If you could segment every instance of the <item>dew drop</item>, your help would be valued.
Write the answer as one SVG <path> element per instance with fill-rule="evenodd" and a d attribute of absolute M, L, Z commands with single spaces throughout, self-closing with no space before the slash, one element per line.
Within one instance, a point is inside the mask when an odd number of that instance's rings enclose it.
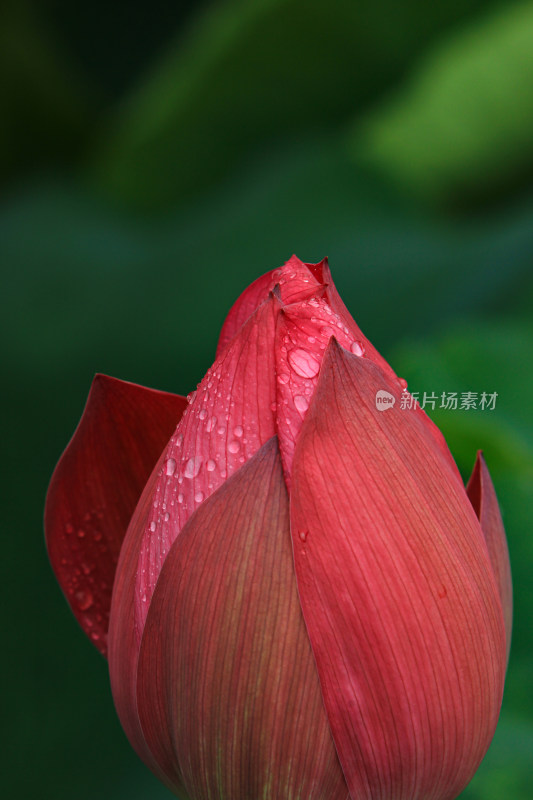
<path fill-rule="evenodd" d="M 205 430 L 209 433 L 213 430 L 216 424 L 217 420 L 218 419 L 214 416 L 207 421 Z"/>
<path fill-rule="evenodd" d="M 299 537 L 302 542 L 306 542 L 308 536 L 308 532 L 306 531 L 300 531 L 299 533 Z"/>
<path fill-rule="evenodd" d="M 229 452 L 233 454 L 234 454 L 238 452 L 240 448 L 240 444 L 238 441 L 234 440 L 229 443 L 228 448 Z"/>
<path fill-rule="evenodd" d="M 77 533 L 78 538 L 82 539 L 83 538 L 86 536 L 85 532 L 83 529 L 79 529 Z"/>
<path fill-rule="evenodd" d="M 301 412 L 305 412 L 309 406 L 309 401 L 305 396 L 301 395 L 296 395 L 294 398 L 294 404 L 297 410 Z"/>
<path fill-rule="evenodd" d="M 176 468 L 176 460 L 173 458 L 169 458 L 166 462 L 166 476 L 170 476 L 174 475 Z"/>
<path fill-rule="evenodd" d="M 199 413 L 199 419 L 202 420 L 206 419 L 208 413 L 206 409 L 202 409 Z"/>
<path fill-rule="evenodd" d="M 92 632 L 91 634 L 91 638 L 93 641 L 97 641 L 100 639 L 100 635 L 96 632 Z"/>
<path fill-rule="evenodd" d="M 167 511 L 164 516 L 164 521 L 168 522 L 170 518 L 170 515 L 168 511 Z"/>
<path fill-rule="evenodd" d="M 75 599 L 79 609 L 83 611 L 88 610 L 92 606 L 94 601 L 91 592 L 83 590 L 80 590 L 75 593 Z"/>
<path fill-rule="evenodd" d="M 216 463 L 213 459 L 209 459 L 206 464 L 206 468 L 208 472 L 212 472 L 214 471 L 216 467 Z"/>
<path fill-rule="evenodd" d="M 288 362 L 295 373 L 301 377 L 308 378 L 312 378 L 316 376 L 320 368 L 320 363 L 316 358 L 307 351 L 301 348 L 298 348 L 291 351 L 288 355 Z"/>
<path fill-rule="evenodd" d="M 150 530 L 151 532 L 155 532 L 156 528 L 156 524 L 155 521 L 152 521 L 150 524 Z"/>
<path fill-rule="evenodd" d="M 404 378 L 399 378 L 399 383 L 403 391 L 407 390 L 408 383 L 406 379 Z"/>
<path fill-rule="evenodd" d="M 279 383 L 283 385 L 288 383 L 290 378 L 288 374 L 285 373 L 281 373 L 283 374 L 278 375 L 277 379 Z"/>
<path fill-rule="evenodd" d="M 188 460 L 185 467 L 184 473 L 184 477 L 191 479 L 197 476 L 200 470 L 201 464 L 201 459 L 198 457 L 193 457 Z"/>
<path fill-rule="evenodd" d="M 74 529 L 74 526 L 70 523 L 66 523 L 65 528 L 65 532 L 66 534 L 70 534 L 73 533 Z"/>
<path fill-rule="evenodd" d="M 243 428 L 240 426 L 236 426 L 234 429 L 234 434 L 237 438 L 241 438 L 243 435 Z"/>
<path fill-rule="evenodd" d="M 183 442 L 183 434 L 180 433 L 176 438 L 176 444 L 177 446 L 181 446 Z"/>
<path fill-rule="evenodd" d="M 202 502 L 204 498 L 204 493 L 201 491 L 197 491 L 194 497 L 195 501 L 195 502 L 200 503 Z"/>
<path fill-rule="evenodd" d="M 275 402 L 271 403 L 270 408 L 272 412 L 275 412 L 277 408 L 277 404 L 278 403 Z"/>
<path fill-rule="evenodd" d="M 364 347 L 362 343 L 358 341 L 353 341 L 350 347 L 351 352 L 357 356 L 363 356 L 364 352 L 365 352 Z"/>
<path fill-rule="evenodd" d="M 183 494 L 179 493 L 181 494 L 178 494 L 177 499 L 178 503 L 181 504 L 183 503 L 183 498 L 184 500 Z"/>
<path fill-rule="evenodd" d="M 85 562 L 82 562 L 81 565 L 82 572 L 87 576 L 92 572 L 93 567 Z"/>

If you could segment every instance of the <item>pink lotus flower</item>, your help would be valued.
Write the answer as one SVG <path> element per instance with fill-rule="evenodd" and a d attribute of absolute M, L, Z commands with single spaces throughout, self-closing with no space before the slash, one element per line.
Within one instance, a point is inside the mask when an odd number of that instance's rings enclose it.
<path fill-rule="evenodd" d="M 140 757 L 179 796 L 192 799 L 443 800 L 456 797 L 472 777 L 491 742 L 500 710 L 511 628 L 511 579 L 505 535 L 494 489 L 480 453 L 466 491 L 443 437 L 423 411 L 375 407 L 379 391 L 398 399 L 406 386 L 358 329 L 332 284 L 327 262 L 306 265 L 294 257 L 283 267 L 259 278 L 239 297 L 224 325 L 215 362 L 188 400 L 102 376 L 95 377 L 83 417 L 53 476 L 47 498 L 45 522 L 49 554 L 56 576 L 78 621 L 99 650 L 108 655 L 113 695 L 124 729 Z"/>

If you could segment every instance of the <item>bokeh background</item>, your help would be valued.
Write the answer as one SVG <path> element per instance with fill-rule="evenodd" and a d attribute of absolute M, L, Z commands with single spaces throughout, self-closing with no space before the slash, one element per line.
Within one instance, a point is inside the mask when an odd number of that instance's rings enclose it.
<path fill-rule="evenodd" d="M 170 797 L 132 753 L 115 717 L 105 663 L 76 626 L 48 566 L 42 534 L 42 511 L 48 478 L 79 417 L 95 371 L 178 393 L 193 389 L 213 359 L 217 332 L 231 303 L 246 284 L 294 253 L 315 262 L 328 254 L 338 288 L 361 327 L 415 391 L 499 392 L 494 411 L 434 411 L 466 478 L 479 448 L 483 448 L 501 500 L 513 564 L 516 609 L 513 646 L 503 709 L 495 741 L 463 800 L 531 800 L 533 780 L 533 538 L 531 532 L 533 485 L 533 3 L 493 0 L 219 0 L 215 2 L 4 0 L 0 12 L 0 131 L 1 376 L 3 527 L 0 565 L 2 593 L 2 783 L 6 798 L 163 800 Z"/>

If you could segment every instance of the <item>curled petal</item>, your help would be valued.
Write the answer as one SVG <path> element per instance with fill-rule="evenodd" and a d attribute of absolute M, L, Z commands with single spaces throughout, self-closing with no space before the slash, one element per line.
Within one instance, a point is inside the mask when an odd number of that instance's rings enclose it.
<path fill-rule="evenodd" d="M 496 577 L 503 609 L 506 633 L 507 651 L 507 659 L 509 655 L 511 641 L 513 609 L 512 580 L 508 546 L 500 510 L 495 490 L 481 450 L 477 455 L 475 466 L 467 486 L 467 493 L 478 518 L 487 543 L 490 558 Z"/>
<path fill-rule="evenodd" d="M 348 793 L 326 719 L 316 670 L 299 603 L 294 575 L 289 526 L 289 506 L 275 437 L 271 440 L 195 512 L 175 542 L 165 562 L 151 605 L 141 646 L 138 681 L 139 715 L 149 746 L 178 794 L 184 788 L 196 800 L 215 798 L 304 798 L 308 800 L 347 800 Z"/>
<path fill-rule="evenodd" d="M 293 461 L 291 500 L 291 527 L 300 600 L 317 665 L 330 726 L 351 795 L 359 800 L 452 800 L 470 780 L 491 741 L 501 705 L 505 667 L 505 635 L 498 591 L 480 527 L 458 475 L 441 452 L 419 413 L 403 409 L 398 402 L 386 411 L 377 410 L 375 399 L 380 390 L 395 396 L 398 387 L 375 363 L 348 353 L 332 340 L 322 366 L 317 390 L 302 429 Z"/>
<path fill-rule="evenodd" d="M 94 379 L 82 418 L 52 477 L 47 495 L 45 513 L 45 532 L 49 556 L 55 573 L 76 618 L 95 646 L 105 655 L 112 587 L 120 548 L 132 513 L 153 467 L 187 405 L 185 398 L 157 391 L 99 374 Z"/>

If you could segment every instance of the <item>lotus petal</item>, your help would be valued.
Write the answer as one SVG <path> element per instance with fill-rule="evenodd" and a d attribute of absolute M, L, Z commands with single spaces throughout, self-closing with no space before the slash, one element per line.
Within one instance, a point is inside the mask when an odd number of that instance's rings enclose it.
<path fill-rule="evenodd" d="M 45 533 L 50 560 L 59 583 L 79 623 L 94 645 L 105 655 L 107 647 L 107 636 L 111 595 L 119 552 L 129 521 L 152 469 L 176 426 L 187 404 L 184 397 L 150 389 L 103 375 L 97 375 L 94 379 L 81 421 L 55 469 L 48 489 L 45 512 Z"/>
<path fill-rule="evenodd" d="M 386 411 L 377 410 L 375 400 L 378 390 L 397 396 L 397 385 L 375 363 L 345 351 L 333 339 L 323 362 L 317 389 L 296 448 L 292 470 L 291 525 L 299 595 L 318 670 L 329 721 L 351 796 L 360 800 L 449 800 L 456 797 L 472 777 L 492 738 L 500 709 L 505 668 L 505 636 L 500 599 L 480 527 L 458 475 L 437 447 L 420 414 L 395 406 Z"/>
<path fill-rule="evenodd" d="M 299 604 L 294 573 L 289 526 L 289 506 L 277 444 L 274 437 L 194 513 L 175 542 L 165 562 L 152 601 L 144 633 L 139 664 L 139 713 L 148 743 L 178 793 L 184 789 L 197 800 L 216 798 L 304 798 L 308 800 L 347 800 L 348 793 L 324 711 L 316 669 Z"/>
<path fill-rule="evenodd" d="M 467 486 L 467 493 L 478 518 L 487 543 L 489 554 L 499 588 L 505 623 L 508 660 L 511 642 L 513 610 L 512 581 L 508 546 L 500 510 L 495 490 L 483 454 L 479 450 L 475 465 Z"/>

